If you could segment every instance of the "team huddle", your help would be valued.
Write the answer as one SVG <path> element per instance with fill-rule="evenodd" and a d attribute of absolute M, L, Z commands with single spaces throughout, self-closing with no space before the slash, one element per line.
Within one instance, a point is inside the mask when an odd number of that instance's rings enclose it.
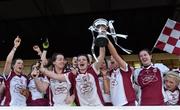
<path fill-rule="evenodd" d="M 45 58 L 48 51 L 48 46 L 43 44 L 43 51 L 40 50 L 39 46 L 34 46 L 33 48 L 41 58 L 32 64 L 30 73 L 26 74 L 22 72 L 24 67 L 23 60 L 19 58 L 17 59 L 13 59 L 16 51 L 21 44 L 21 40 L 18 36 L 14 41 L 14 46 L 8 55 L 4 66 L 3 71 L 0 77 L 0 100 L 1 106 L 130 106 L 153 105 L 180 105 L 180 92 L 179 87 L 180 79 L 179 70 L 175 71 L 171 71 L 168 67 L 163 64 L 159 63 L 152 63 L 152 56 L 150 52 L 146 49 L 141 50 L 138 56 L 140 61 L 142 65 L 140 68 L 134 68 L 127 63 L 118 53 L 112 42 L 109 39 L 106 47 L 99 47 L 99 52 L 98 61 L 93 62 L 92 57 L 87 54 L 81 54 L 77 56 L 72 58 L 72 64 L 67 65 L 64 55 L 60 53 L 54 53 L 51 58 Z M 107 49 L 112 56 L 107 60 L 106 53 Z"/>

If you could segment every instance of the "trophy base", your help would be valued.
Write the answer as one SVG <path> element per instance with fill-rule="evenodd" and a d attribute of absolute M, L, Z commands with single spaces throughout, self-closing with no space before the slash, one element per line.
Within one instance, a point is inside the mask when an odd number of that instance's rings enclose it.
<path fill-rule="evenodd" d="M 96 38 L 95 43 L 96 46 L 101 47 L 105 47 L 108 43 L 108 39 L 104 37 L 98 37 L 100 38 Z"/>

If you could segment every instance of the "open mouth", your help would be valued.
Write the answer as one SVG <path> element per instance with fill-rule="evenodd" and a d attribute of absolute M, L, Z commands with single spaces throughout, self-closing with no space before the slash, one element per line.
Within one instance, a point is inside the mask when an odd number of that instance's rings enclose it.
<path fill-rule="evenodd" d="M 111 64 L 114 64 L 116 62 L 111 62 Z"/>
<path fill-rule="evenodd" d="M 81 67 L 85 65 L 84 64 L 80 64 Z"/>
<path fill-rule="evenodd" d="M 148 60 L 146 59 L 142 59 L 143 62 L 146 62 Z"/>
<path fill-rule="evenodd" d="M 22 67 L 18 67 L 19 70 L 22 70 Z"/>

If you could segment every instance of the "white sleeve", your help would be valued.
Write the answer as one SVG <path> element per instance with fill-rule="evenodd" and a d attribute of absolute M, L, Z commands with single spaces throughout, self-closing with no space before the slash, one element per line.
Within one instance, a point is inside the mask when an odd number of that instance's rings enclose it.
<path fill-rule="evenodd" d="M 141 70 L 142 69 L 138 68 L 134 70 L 134 75 L 133 73 L 134 80 L 138 85 L 138 77 Z"/>
<path fill-rule="evenodd" d="M 154 67 L 157 67 L 161 72 L 163 74 L 167 73 L 169 70 L 169 68 L 163 64 L 162 63 L 158 63 L 154 65 L 156 66 Z"/>

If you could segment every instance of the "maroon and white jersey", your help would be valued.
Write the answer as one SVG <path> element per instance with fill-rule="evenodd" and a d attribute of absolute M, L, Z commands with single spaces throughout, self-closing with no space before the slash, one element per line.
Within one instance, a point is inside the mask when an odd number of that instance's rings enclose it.
<path fill-rule="evenodd" d="M 0 89 L 0 93 L 3 93 L 1 94 L 0 95 L 0 106 L 1 104 L 1 103 L 4 97 L 4 90 L 3 88 L 1 91 Z M 3 87 L 4 85 L 4 79 L 1 75 L 0 77 L 0 85 L 2 89 L 2 85 Z"/>
<path fill-rule="evenodd" d="M 132 71 L 130 67 L 130 66 L 127 65 L 126 70 L 127 71 L 124 71 L 119 68 L 116 68 L 118 69 L 112 71 L 111 73 L 110 86 L 110 92 L 112 103 L 115 106 L 120 106 L 125 105 L 129 103 L 134 103 L 136 99 L 135 91 L 133 87 L 132 78 Z"/>
<path fill-rule="evenodd" d="M 110 94 L 106 94 L 104 90 L 104 81 L 102 76 L 97 78 L 99 79 L 99 84 L 102 91 L 102 95 L 105 103 L 111 103 L 111 101 Z M 107 78 L 110 79 L 110 77 Z"/>
<path fill-rule="evenodd" d="M 0 74 L 0 85 L 4 80 L 3 75 L 2 77 Z"/>
<path fill-rule="evenodd" d="M 29 90 L 31 94 L 31 100 L 34 100 L 44 98 L 44 93 L 40 92 L 37 88 L 35 82 L 35 80 L 34 79 L 30 79 L 28 86 Z M 46 76 L 44 77 L 38 77 L 38 79 L 44 82 L 50 83 L 49 82 Z"/>
<path fill-rule="evenodd" d="M 98 76 L 96 72 L 97 72 L 95 68 L 94 69 L 94 65 L 90 66 L 89 66 L 86 72 L 87 73 L 81 74 L 78 73 L 77 76 L 73 77 L 72 73 L 71 72 L 67 78 L 66 76 L 67 81 L 72 83 L 70 84 L 72 84 L 75 91 L 76 104 L 82 106 L 103 106 L 104 102 L 101 91 L 99 84 Z"/>
<path fill-rule="evenodd" d="M 18 75 L 14 72 L 12 72 L 14 71 L 10 72 L 7 78 L 5 76 L 5 99 L 4 97 L 5 102 L 4 105 L 7 106 L 26 106 L 26 97 L 21 94 L 20 91 L 22 89 L 26 89 L 27 87 L 27 78 L 26 76 L 22 74 Z"/>
<path fill-rule="evenodd" d="M 176 89 L 176 90 L 172 92 L 173 91 L 165 90 L 165 92 L 167 97 L 167 101 L 166 104 L 169 105 L 179 105 L 180 103 L 179 104 L 180 100 L 180 90 L 178 89 Z"/>
<path fill-rule="evenodd" d="M 152 64 L 146 68 L 142 67 L 135 70 L 134 76 L 136 83 L 140 86 L 139 95 L 139 104 L 142 105 L 163 105 L 167 100 L 164 89 L 163 80 L 163 74 L 168 71 L 169 71 L 169 68 L 162 64 Z"/>
<path fill-rule="evenodd" d="M 58 80 L 52 79 L 50 79 L 49 83 L 50 81 L 50 105 L 53 106 L 63 106 L 68 105 L 70 104 L 66 104 L 65 101 L 68 96 L 70 96 L 70 92 L 71 84 L 67 82 L 62 82 Z M 68 73 L 64 73 L 64 75 L 70 74 Z"/>

